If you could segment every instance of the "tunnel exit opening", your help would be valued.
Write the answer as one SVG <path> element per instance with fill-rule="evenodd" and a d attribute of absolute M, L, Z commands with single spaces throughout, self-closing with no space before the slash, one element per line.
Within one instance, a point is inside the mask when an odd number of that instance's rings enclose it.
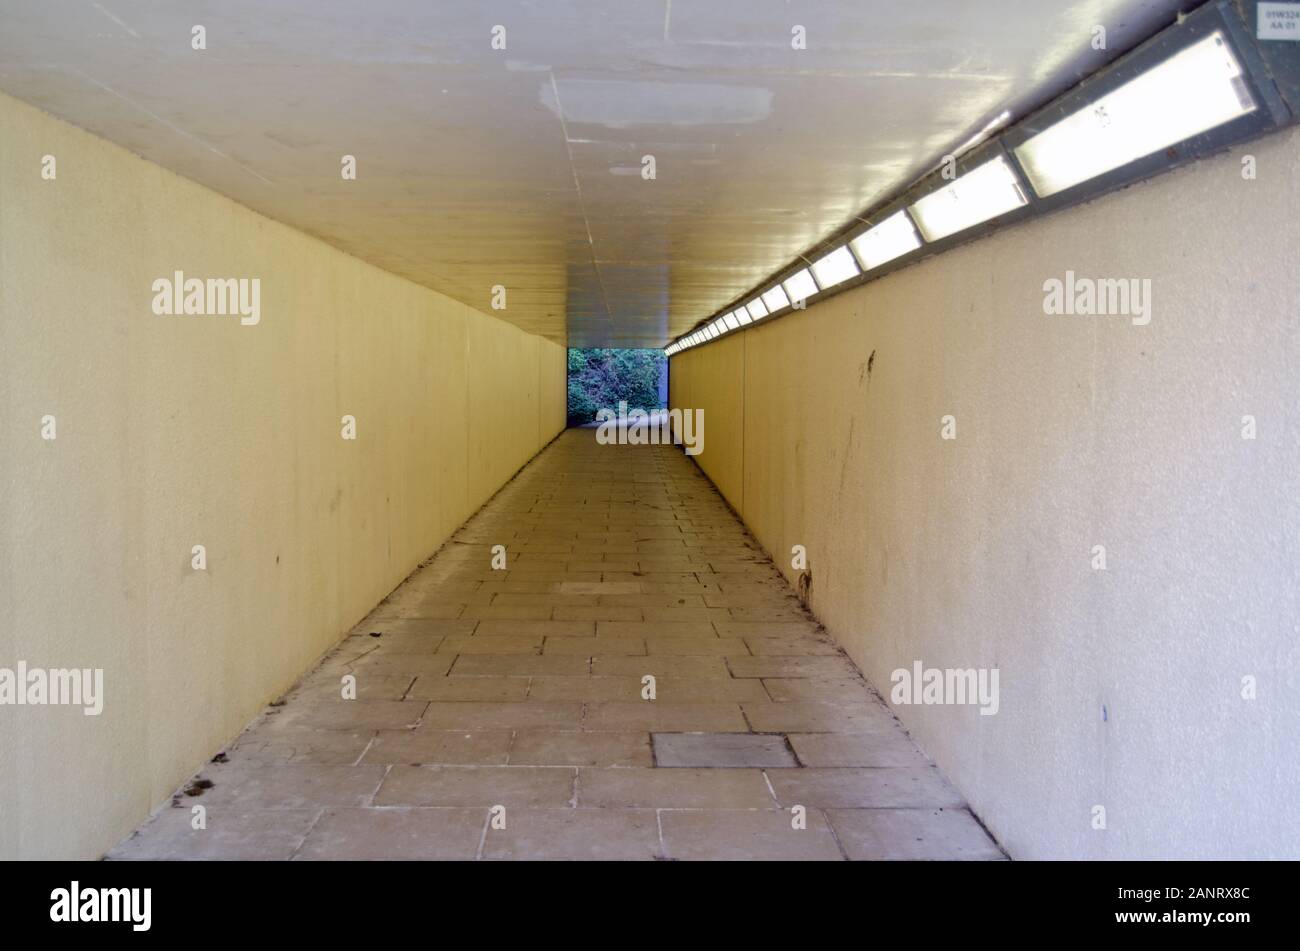
<path fill-rule="evenodd" d="M 624 415 L 630 410 L 640 410 L 650 415 L 667 407 L 668 379 L 668 364 L 666 356 L 661 349 L 569 348 L 568 353 L 567 390 L 567 418 L 569 427 L 595 425 L 603 409 L 617 416 L 622 403 Z"/>

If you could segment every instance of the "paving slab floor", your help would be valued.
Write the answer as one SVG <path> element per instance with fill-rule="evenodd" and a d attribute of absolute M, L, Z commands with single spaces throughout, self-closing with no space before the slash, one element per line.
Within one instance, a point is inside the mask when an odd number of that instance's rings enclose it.
<path fill-rule="evenodd" d="M 599 445 L 591 428 L 563 432 L 284 697 L 271 706 L 109 855 L 109 859 L 408 859 L 687 860 L 1002 859 L 1006 857 L 802 603 L 707 479 L 678 447 Z M 505 546 L 505 569 L 493 568 L 494 546 Z M 195 829 L 195 805 L 203 805 L 203 827 Z"/>

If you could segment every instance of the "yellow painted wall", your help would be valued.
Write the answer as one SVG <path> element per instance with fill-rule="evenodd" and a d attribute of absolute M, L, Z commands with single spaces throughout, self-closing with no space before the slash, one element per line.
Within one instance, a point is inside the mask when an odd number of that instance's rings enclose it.
<path fill-rule="evenodd" d="M 705 415 L 702 451 L 694 457 L 725 498 L 738 512 L 743 510 L 743 443 L 745 430 L 743 390 L 745 359 L 745 335 L 735 334 L 720 339 L 708 346 L 696 348 L 672 360 L 669 378 L 669 404 L 674 407 L 709 407 Z"/>
<path fill-rule="evenodd" d="M 567 426 L 567 349 L 559 346 L 537 346 L 537 386 L 541 397 L 538 404 L 537 424 L 539 445 L 544 445 Z"/>
<path fill-rule="evenodd" d="M 0 857 L 93 857 L 120 839 L 389 592 L 564 425 L 564 348 L 348 256 L 11 99 L 0 97 L 0 568 L 0 665 L 104 668 L 106 702 L 99 718 L 68 707 L 0 707 Z M 237 318 L 155 316 L 151 282 L 178 269 L 193 277 L 260 277 L 262 321 L 242 327 Z M 191 547 L 206 545 L 208 570 L 191 570 Z M 340 417 L 356 416 L 358 440 L 342 440 Z M 40 178 L 43 155 L 58 159 L 55 181 Z M 57 418 L 57 440 L 41 439 L 41 418 Z"/>
<path fill-rule="evenodd" d="M 813 610 L 888 700 L 892 671 L 913 666 L 1000 669 L 1000 712 L 982 717 L 974 707 L 896 705 L 897 713 L 1014 857 L 1284 857 L 1300 850 L 1300 683 L 1300 273 L 1294 262 L 1300 235 L 1299 132 L 1292 130 L 1062 213 L 1014 227 L 782 318 L 673 358 L 674 405 L 704 407 L 709 441 L 699 463 L 734 503 L 737 470 L 743 471 L 742 517 L 788 575 L 791 545 L 808 546 Z M 1049 317 L 1043 312 L 1044 281 L 1078 276 L 1152 280 L 1152 320 L 1141 327 L 1122 317 Z M 941 416 L 956 416 L 957 439 L 941 440 Z M 1257 157 L 1258 179 L 1240 176 L 1245 151 Z M 1107 570 L 1091 568 L 1094 545 L 1107 547 Z M 1242 676 L 1257 679 L 1257 699 L 1242 699 Z M 1258 439 L 1241 438 L 1245 415 L 1257 419 Z M 1094 807 L 1106 808 L 1106 831 L 1093 830 Z M 743 438 L 722 433 L 743 417 Z"/>

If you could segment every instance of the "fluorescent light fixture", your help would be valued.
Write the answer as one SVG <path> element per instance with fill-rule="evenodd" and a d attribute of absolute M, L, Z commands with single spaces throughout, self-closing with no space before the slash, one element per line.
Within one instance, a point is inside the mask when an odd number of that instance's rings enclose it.
<path fill-rule="evenodd" d="M 734 311 L 733 315 L 741 325 L 746 325 L 752 323 L 753 320 L 746 308 L 742 307 Z"/>
<path fill-rule="evenodd" d="M 805 268 L 792 275 L 783 282 L 784 289 L 787 293 L 790 301 L 794 303 L 804 300 L 818 292 L 818 287 L 809 270 Z"/>
<path fill-rule="evenodd" d="M 847 246 L 842 245 L 812 263 L 812 269 L 821 288 L 825 289 L 838 284 L 859 274 L 859 268 Z"/>
<path fill-rule="evenodd" d="M 777 284 L 762 294 L 761 298 L 769 313 L 778 311 L 788 306 L 790 302 L 785 292 L 779 284 Z"/>
<path fill-rule="evenodd" d="M 724 315 L 723 319 L 729 329 L 733 330 L 737 329 L 740 325 L 738 320 L 733 313 L 728 313 Z"/>
<path fill-rule="evenodd" d="M 921 241 L 906 212 L 900 210 L 851 241 L 852 248 L 866 270 L 874 269 L 921 246 Z"/>
<path fill-rule="evenodd" d="M 1049 196 L 1255 111 L 1257 107 L 1244 80 L 1241 66 L 1221 31 L 1216 31 L 1178 52 L 1156 66 L 1082 108 L 1024 142 L 1014 150 L 1038 196 Z"/>
<path fill-rule="evenodd" d="M 755 298 L 746 305 L 747 311 L 755 321 L 768 316 L 768 311 L 761 298 Z"/>
<path fill-rule="evenodd" d="M 1016 175 L 1004 156 L 1000 155 L 961 176 L 949 184 L 923 197 L 911 206 L 911 211 L 927 241 L 936 241 L 1028 204 Z"/>

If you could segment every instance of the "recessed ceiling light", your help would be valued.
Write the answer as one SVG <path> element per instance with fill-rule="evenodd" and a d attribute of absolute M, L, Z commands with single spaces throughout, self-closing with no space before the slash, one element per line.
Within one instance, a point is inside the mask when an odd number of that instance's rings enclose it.
<path fill-rule="evenodd" d="M 849 249 L 842 245 L 812 263 L 812 269 L 821 288 L 825 289 L 838 284 L 853 277 L 859 273 L 859 269 Z"/>
<path fill-rule="evenodd" d="M 900 210 L 851 241 L 852 248 L 865 268 L 869 270 L 880 266 L 921 246 L 921 241 L 906 211 Z"/>
<path fill-rule="evenodd" d="M 1025 141 L 1014 150 L 1038 196 L 1049 196 L 1255 111 L 1257 107 L 1244 80 L 1242 68 L 1222 32 L 1216 31 Z"/>
<path fill-rule="evenodd" d="M 929 241 L 935 241 L 1011 211 L 1027 203 L 1018 179 L 1004 156 L 1000 155 L 961 176 L 949 184 L 923 197 L 910 208 L 925 238 Z"/>
<path fill-rule="evenodd" d="M 789 299 L 779 283 L 762 294 L 761 297 L 769 313 L 776 312 L 790 305 Z"/>
<path fill-rule="evenodd" d="M 805 268 L 792 275 L 782 283 L 791 303 L 798 303 L 817 293 L 818 287 L 809 270 Z"/>

